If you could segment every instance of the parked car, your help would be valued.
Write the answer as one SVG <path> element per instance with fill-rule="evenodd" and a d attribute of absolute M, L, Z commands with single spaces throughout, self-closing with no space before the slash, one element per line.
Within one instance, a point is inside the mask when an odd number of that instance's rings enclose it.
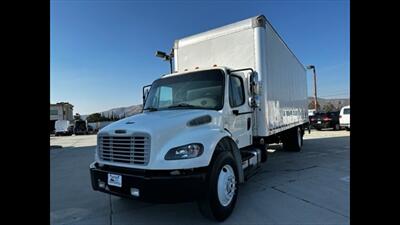
<path fill-rule="evenodd" d="M 313 123 L 315 120 L 316 116 L 314 115 L 309 115 L 309 124 L 311 128 L 315 128 L 313 127 Z"/>
<path fill-rule="evenodd" d="M 74 132 L 74 126 L 75 125 L 71 124 L 70 125 L 68 128 L 68 132 L 72 135 Z"/>
<path fill-rule="evenodd" d="M 309 120 L 311 123 L 312 118 L 316 117 L 315 116 L 316 111 L 314 110 L 310 110 L 309 108 L 308 113 Z"/>
<path fill-rule="evenodd" d="M 310 126 L 311 125 L 311 121 L 315 118 L 316 111 L 314 110 L 308 110 L 308 115 L 310 124 L 309 122 Z"/>
<path fill-rule="evenodd" d="M 75 123 L 74 130 L 74 134 L 77 135 L 83 134 L 87 134 L 89 133 L 88 129 L 88 125 L 86 120 L 76 120 Z"/>
<path fill-rule="evenodd" d="M 336 112 L 323 112 L 317 113 L 313 116 L 310 119 L 311 126 L 318 130 L 320 130 L 324 128 L 332 128 L 335 130 L 340 130 L 339 116 L 339 112 L 338 111 Z"/>
<path fill-rule="evenodd" d="M 72 133 L 70 129 L 69 130 L 70 122 L 67 120 L 57 120 L 55 123 L 55 136 L 66 135 L 72 135 Z"/>
<path fill-rule="evenodd" d="M 343 129 L 344 128 L 349 131 L 350 129 L 350 106 L 351 105 L 343 107 L 340 111 L 340 117 L 339 115 L 340 125 Z"/>
<path fill-rule="evenodd" d="M 87 125 L 88 129 L 88 134 L 96 134 L 97 132 L 92 125 Z"/>

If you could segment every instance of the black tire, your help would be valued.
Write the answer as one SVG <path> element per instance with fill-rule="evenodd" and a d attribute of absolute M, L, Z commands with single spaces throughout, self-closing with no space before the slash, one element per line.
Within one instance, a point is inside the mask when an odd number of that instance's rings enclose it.
<path fill-rule="evenodd" d="M 287 132 L 284 138 L 283 139 L 283 148 L 287 151 L 292 151 L 297 152 L 301 151 L 301 148 L 303 144 L 303 133 L 300 127 L 296 127 L 287 131 Z"/>
<path fill-rule="evenodd" d="M 209 169 L 207 176 L 206 187 L 204 195 L 197 201 L 200 211 L 203 216 L 212 220 L 223 221 L 230 216 L 235 206 L 237 198 L 238 192 L 238 177 L 237 166 L 235 162 L 234 158 L 231 152 L 226 150 L 221 152 L 217 153 Z M 223 205 L 219 199 L 218 194 L 218 179 L 221 173 L 225 168 L 226 165 L 229 165 L 233 169 L 235 177 L 236 184 L 234 189 L 233 196 L 226 206 Z"/>
<path fill-rule="evenodd" d="M 340 124 L 335 124 L 333 128 L 335 130 L 340 130 Z"/>

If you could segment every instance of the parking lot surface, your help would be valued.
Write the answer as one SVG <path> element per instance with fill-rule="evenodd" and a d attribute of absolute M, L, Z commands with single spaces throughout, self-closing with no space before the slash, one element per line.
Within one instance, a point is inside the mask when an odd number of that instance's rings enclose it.
<path fill-rule="evenodd" d="M 237 204 L 232 214 L 223 224 L 345 224 L 349 224 L 349 213 L 350 195 L 349 190 L 350 174 L 350 133 L 346 131 L 320 131 L 312 130 L 311 134 L 306 133 L 304 137 L 304 145 L 301 152 L 283 152 L 280 145 L 272 145 L 269 150 L 268 162 L 262 165 L 261 170 L 244 184 L 240 186 Z M 84 135 L 82 136 L 50 137 L 50 145 L 63 147 L 50 149 L 50 191 L 50 217 L 52 225 L 65 224 L 87 225 L 108 224 L 194 224 L 217 223 L 203 218 L 199 211 L 195 202 L 175 204 L 155 204 L 120 198 L 103 193 L 92 191 L 89 172 L 89 164 L 93 161 L 96 142 L 96 135 Z"/>

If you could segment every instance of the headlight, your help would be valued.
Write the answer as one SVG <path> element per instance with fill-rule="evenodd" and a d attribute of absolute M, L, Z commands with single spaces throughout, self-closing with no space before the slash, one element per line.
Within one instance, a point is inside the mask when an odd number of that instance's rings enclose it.
<path fill-rule="evenodd" d="M 171 160 L 188 159 L 198 157 L 203 153 L 203 145 L 199 143 L 193 143 L 191 144 L 185 145 L 170 149 L 165 156 L 165 160 Z"/>

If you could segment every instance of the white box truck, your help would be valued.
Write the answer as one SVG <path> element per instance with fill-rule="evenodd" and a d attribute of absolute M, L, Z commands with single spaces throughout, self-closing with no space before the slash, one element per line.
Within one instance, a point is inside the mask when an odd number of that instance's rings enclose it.
<path fill-rule="evenodd" d="M 72 135 L 73 131 L 71 128 L 70 121 L 66 120 L 57 120 L 55 123 L 55 136 L 70 135 Z"/>
<path fill-rule="evenodd" d="M 257 171 L 261 163 L 267 160 L 267 144 L 282 142 L 285 149 L 292 151 L 300 151 L 303 143 L 304 130 L 308 125 L 306 70 L 265 17 L 261 15 L 202 33 L 177 40 L 173 48 L 173 73 L 162 76 L 153 82 L 149 91 L 144 91 L 144 106 L 143 113 L 120 120 L 105 127 L 99 131 L 94 161 L 90 166 L 92 189 L 120 196 L 154 202 L 175 202 L 193 200 L 197 201 L 202 215 L 223 222 L 231 213 L 237 200 L 239 185 L 244 182 Z"/>

